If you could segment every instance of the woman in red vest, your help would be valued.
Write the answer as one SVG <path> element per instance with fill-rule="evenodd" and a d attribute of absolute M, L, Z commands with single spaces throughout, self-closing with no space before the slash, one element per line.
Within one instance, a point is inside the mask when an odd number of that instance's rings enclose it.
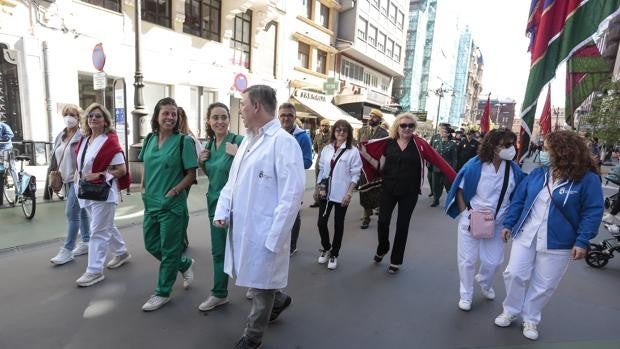
<path fill-rule="evenodd" d="M 128 262 L 131 258 L 124 241 L 114 222 L 115 209 L 121 195 L 120 191 L 128 187 L 130 183 L 130 179 L 124 155 L 116 134 L 112 128 L 112 122 L 110 114 L 104 106 L 93 102 L 85 111 L 85 118 L 83 128 L 83 136 L 77 148 L 77 167 L 76 180 L 79 184 L 76 188 L 80 205 L 88 211 L 90 218 L 90 231 L 91 235 L 89 243 L 88 264 L 86 271 L 76 282 L 80 287 L 87 287 L 104 280 L 103 269 L 108 248 L 114 256 L 107 264 L 107 268 L 112 269 L 117 268 Z M 88 183 L 99 184 L 104 182 L 110 187 L 107 197 L 102 200 L 87 198 L 81 193 Z"/>

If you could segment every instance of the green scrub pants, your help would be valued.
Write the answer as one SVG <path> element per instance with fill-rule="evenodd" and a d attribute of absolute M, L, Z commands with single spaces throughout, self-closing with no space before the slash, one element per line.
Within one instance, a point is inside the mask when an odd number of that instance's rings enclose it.
<path fill-rule="evenodd" d="M 226 246 L 227 228 L 220 228 L 214 227 L 213 222 L 217 200 L 211 200 L 208 205 L 209 218 L 210 222 L 211 241 L 213 265 L 213 288 L 211 289 L 211 293 L 214 297 L 221 298 L 226 298 L 228 295 L 228 283 L 229 277 L 224 271 L 225 252 Z"/>
<path fill-rule="evenodd" d="M 144 218 L 144 235 L 145 247 L 148 252 L 160 261 L 159 275 L 155 295 L 163 297 L 169 297 L 178 273 L 187 271 L 192 262 L 190 258 L 182 255 L 184 231 L 187 217 L 173 213 L 169 211 L 161 211 L 152 213 L 145 213 Z"/>

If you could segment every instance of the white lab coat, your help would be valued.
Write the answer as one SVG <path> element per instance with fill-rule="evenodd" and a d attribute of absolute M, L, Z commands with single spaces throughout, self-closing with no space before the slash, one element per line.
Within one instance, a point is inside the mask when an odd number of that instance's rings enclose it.
<path fill-rule="evenodd" d="M 351 183 L 357 183 L 359 180 L 362 166 L 362 162 L 358 150 L 354 147 L 346 150 L 346 143 L 343 143 L 340 147 L 338 152 L 335 151 L 333 144 L 329 144 L 324 147 L 321 153 L 319 166 L 320 170 L 319 174 L 317 178 L 317 183 L 322 181 L 324 178 L 328 178 L 331 170 L 331 161 L 335 159 L 341 151 L 345 151 L 340 157 L 335 165 L 331 180 L 330 179 L 328 200 L 341 204 L 345 196 Z"/>
<path fill-rule="evenodd" d="M 236 280 L 238 286 L 262 289 L 277 289 L 286 287 L 288 282 L 290 233 L 302 200 L 305 183 L 305 175 L 301 150 L 295 138 L 282 129 L 279 121 L 274 119 L 261 128 L 256 139 L 248 129 L 248 137 L 244 138 L 233 161 L 228 181 L 221 191 L 213 220 L 226 220 L 229 224 L 226 247 L 224 271 Z M 230 217 L 232 211 L 232 223 Z"/>

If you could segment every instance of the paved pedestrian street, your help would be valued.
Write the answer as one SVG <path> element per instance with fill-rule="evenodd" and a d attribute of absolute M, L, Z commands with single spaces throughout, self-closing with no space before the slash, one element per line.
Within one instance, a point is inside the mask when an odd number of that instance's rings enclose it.
<path fill-rule="evenodd" d="M 371 262 L 376 245 L 376 215 L 368 230 L 359 230 L 361 213 L 357 193 L 346 216 L 345 233 L 337 270 L 331 271 L 316 262 L 320 245 L 316 225 L 317 209 L 308 208 L 311 193 L 306 191 L 299 250 L 291 259 L 288 293 L 294 298 L 292 304 L 266 332 L 263 343 L 265 348 L 279 349 L 360 348 L 555 348 L 620 348 L 617 322 L 620 317 L 620 304 L 616 297 L 620 289 L 620 261 L 613 260 L 602 270 L 591 269 L 582 261 L 573 262 L 551 301 L 544 311 L 539 340 L 533 343 L 523 337 L 517 323 L 508 328 L 497 328 L 492 321 L 501 311 L 501 302 L 505 293 L 500 273 L 496 278 L 497 299 L 486 301 L 476 288 L 471 312 L 458 310 L 458 278 L 456 264 L 456 223 L 437 208 L 431 208 L 426 187 L 413 216 L 403 268 L 397 275 L 388 275 L 386 260 L 378 265 Z M 80 348 L 232 348 L 242 332 L 251 303 L 244 298 L 245 290 L 230 284 L 230 303 L 207 314 L 200 313 L 196 308 L 210 293 L 212 269 L 207 215 L 205 210 L 193 212 L 190 222 L 190 247 L 186 253 L 196 259 L 195 282 L 190 290 L 183 290 L 180 281 L 175 285 L 171 302 L 157 312 L 145 313 L 139 309 L 154 290 L 157 274 L 157 263 L 144 249 L 140 224 L 127 224 L 121 229 L 133 257 L 132 262 L 116 270 L 106 270 L 104 282 L 88 288 L 77 288 L 74 281 L 84 272 L 87 256 L 81 256 L 63 266 L 55 267 L 48 262 L 60 246 L 60 241 L 4 251 L 0 256 L 0 349 L 25 348 L 67 349 Z M 63 202 L 41 205 L 42 210 L 56 209 L 61 215 Z M 63 216 L 46 228 L 64 231 Z M 596 241 L 609 235 L 603 230 Z"/>

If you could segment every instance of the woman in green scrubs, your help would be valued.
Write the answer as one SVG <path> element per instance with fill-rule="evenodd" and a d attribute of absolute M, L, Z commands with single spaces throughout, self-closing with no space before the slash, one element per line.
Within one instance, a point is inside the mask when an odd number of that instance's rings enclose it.
<path fill-rule="evenodd" d="M 196 150 L 192 139 L 179 133 L 179 122 L 176 102 L 171 98 L 166 97 L 157 103 L 151 121 L 152 132 L 145 139 L 139 158 L 144 164 L 142 200 L 144 204 L 144 222 L 143 226 L 145 246 L 147 251 L 160 261 L 159 278 L 155 292 L 141 308 L 145 311 L 153 311 L 159 309 L 170 300 L 170 294 L 178 273 L 182 273 L 184 288 L 188 288 L 193 280 L 193 266 L 194 260 L 182 255 L 184 227 L 188 216 L 186 188 L 194 182 L 198 165 Z"/>
<path fill-rule="evenodd" d="M 207 204 L 210 223 L 214 277 L 214 282 L 211 294 L 204 302 L 199 305 L 199 310 L 208 311 L 228 302 L 228 276 L 224 271 L 224 263 L 227 229 L 213 227 L 213 220 L 218 199 L 221 191 L 228 179 L 230 169 L 235 155 L 243 137 L 229 132 L 230 114 L 228 107 L 222 103 L 213 103 L 207 109 L 207 135 L 209 139 L 204 150 L 200 153 L 199 160 L 200 166 L 208 177 L 209 181 L 209 186 L 207 194 Z"/>

